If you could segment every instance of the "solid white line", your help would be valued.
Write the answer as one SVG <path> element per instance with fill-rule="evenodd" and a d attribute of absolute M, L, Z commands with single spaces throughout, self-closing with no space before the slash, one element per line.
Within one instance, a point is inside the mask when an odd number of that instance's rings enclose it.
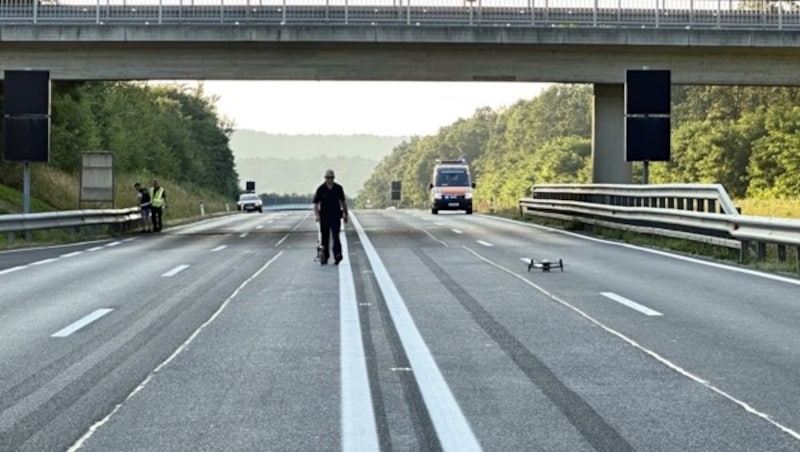
<path fill-rule="evenodd" d="M 186 264 L 182 264 L 177 266 L 165 273 L 160 276 L 165 277 L 171 277 L 179 273 L 189 267 L 190 266 Z"/>
<path fill-rule="evenodd" d="M 64 254 L 59 257 L 63 258 L 67 258 L 72 257 L 79 255 L 83 253 L 83 251 L 76 251 L 70 253 Z"/>
<path fill-rule="evenodd" d="M 488 242 L 481 240 L 477 240 L 476 242 L 484 246 L 489 247 L 493 247 L 494 245 Z"/>
<path fill-rule="evenodd" d="M 600 295 L 624 305 L 641 313 L 648 316 L 660 316 L 663 314 L 659 312 L 642 305 L 626 298 L 611 292 L 601 292 Z"/>
<path fill-rule="evenodd" d="M 800 433 L 775 421 L 767 414 L 756 410 L 747 403 L 738 399 L 688 371 L 635 341 L 622 333 L 609 327 L 578 308 L 554 295 L 525 277 L 484 257 L 471 249 L 463 247 L 481 260 L 505 272 L 527 284 L 547 297 L 575 312 L 587 320 L 653 358 L 657 361 L 681 375 L 701 385 L 738 405 L 747 412 L 767 422 L 795 439 L 800 440 Z"/>
<path fill-rule="evenodd" d="M 46 259 L 39 261 L 33 262 L 28 265 L 35 266 L 41 265 L 56 261 L 58 259 L 56 258 L 48 258 L 50 259 Z"/>
<path fill-rule="evenodd" d="M 482 450 L 468 422 L 416 326 L 403 300 L 371 242 L 355 216 L 351 214 L 351 218 L 379 285 L 394 324 L 412 369 L 443 451 L 478 451 Z"/>
<path fill-rule="evenodd" d="M 373 407 L 371 391 L 364 352 L 357 298 L 349 259 L 345 259 L 339 266 L 340 337 L 341 395 L 342 451 L 380 451 Z M 348 247 L 346 234 L 342 231 L 341 238 L 343 256 L 348 256 Z"/>
<path fill-rule="evenodd" d="M 98 319 L 113 311 L 113 309 L 106 308 L 102 309 L 99 309 L 86 316 L 51 335 L 51 337 L 66 337 L 77 331 Z"/>
<path fill-rule="evenodd" d="M 287 234 L 282 237 L 274 246 L 277 247 L 286 240 L 289 236 L 288 232 Z"/>
<path fill-rule="evenodd" d="M 26 265 L 21 265 L 23 266 L 10 267 L 12 268 L 5 269 L 0 271 L 0 275 L 5 274 L 11 273 L 17 271 L 28 268 L 28 266 Z"/>
<path fill-rule="evenodd" d="M 69 448 L 67 452 L 73 452 L 77 450 L 101 427 L 108 422 L 113 415 L 121 408 L 123 403 L 131 398 L 140 391 L 145 388 L 154 375 L 167 365 L 185 349 L 199 334 L 205 327 L 215 320 L 230 302 L 247 284 L 259 275 L 276 260 L 281 256 L 282 251 L 267 262 L 255 273 L 241 284 L 222 304 L 207 321 L 202 324 L 194 333 L 163 362 L 156 367 L 125 399 L 124 401 L 116 405 L 108 415 L 91 426 L 88 431 Z"/>
<path fill-rule="evenodd" d="M 221 245 L 216 247 L 212 249 L 211 248 L 211 252 L 214 252 L 222 250 L 228 247 L 226 246 L 228 245 Z"/>
<path fill-rule="evenodd" d="M 452 231 L 453 232 L 457 234 L 463 234 L 463 232 L 459 230 L 455 229 L 451 229 Z"/>

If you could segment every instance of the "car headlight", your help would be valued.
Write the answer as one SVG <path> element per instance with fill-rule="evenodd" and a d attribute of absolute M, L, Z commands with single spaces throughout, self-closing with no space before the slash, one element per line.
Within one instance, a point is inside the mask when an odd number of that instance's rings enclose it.
<path fill-rule="evenodd" d="M 465 199 L 472 199 L 473 194 L 471 192 L 467 192 L 465 195 Z"/>

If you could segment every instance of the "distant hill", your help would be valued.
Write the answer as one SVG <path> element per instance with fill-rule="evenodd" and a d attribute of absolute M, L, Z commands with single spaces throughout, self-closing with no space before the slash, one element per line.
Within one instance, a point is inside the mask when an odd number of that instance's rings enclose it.
<path fill-rule="evenodd" d="M 230 145 L 236 159 L 257 158 L 307 159 L 325 156 L 332 157 L 359 157 L 379 161 L 388 154 L 398 145 L 410 137 L 390 137 L 370 135 L 292 135 L 272 134 L 250 130 L 235 130 L 231 137 Z"/>
<path fill-rule="evenodd" d="M 367 135 L 278 135 L 249 130 L 235 130 L 230 142 L 242 188 L 246 181 L 256 181 L 256 191 L 260 193 L 297 194 L 311 194 L 322 181 L 322 175 L 325 169 L 332 168 L 336 170 L 338 182 L 344 186 L 347 195 L 353 197 L 358 193 L 379 162 L 408 137 L 387 137 Z"/>

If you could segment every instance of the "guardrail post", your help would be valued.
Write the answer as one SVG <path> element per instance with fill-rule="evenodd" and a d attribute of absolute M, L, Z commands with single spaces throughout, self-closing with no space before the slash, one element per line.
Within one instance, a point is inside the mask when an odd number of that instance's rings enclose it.
<path fill-rule="evenodd" d="M 204 202 L 200 202 L 200 214 L 201 216 L 205 216 Z"/>
<path fill-rule="evenodd" d="M 746 263 L 749 258 L 749 250 L 750 242 L 745 240 L 741 240 L 740 253 L 740 263 Z"/>
<path fill-rule="evenodd" d="M 756 245 L 757 259 L 760 260 L 764 260 L 766 256 L 766 243 L 762 242 L 757 242 Z"/>

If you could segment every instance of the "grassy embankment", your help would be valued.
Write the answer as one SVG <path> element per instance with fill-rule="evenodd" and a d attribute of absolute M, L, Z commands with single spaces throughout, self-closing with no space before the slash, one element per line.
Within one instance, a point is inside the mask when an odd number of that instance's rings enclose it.
<path fill-rule="evenodd" d="M 141 174 L 116 174 L 114 183 L 115 187 L 114 203 L 89 203 L 79 206 L 79 175 L 73 175 L 42 165 L 33 165 L 31 183 L 31 213 L 53 211 L 98 208 L 121 208 L 134 207 L 137 203 L 136 193 L 132 187 L 135 182 L 139 182 L 150 188 L 154 176 Z M 235 200 L 231 200 L 201 188 L 185 186 L 166 179 L 156 177 L 167 192 L 168 206 L 165 210 L 164 219 L 165 226 L 175 225 L 200 216 L 200 203 L 203 202 L 206 215 L 225 212 L 227 202 L 231 211 L 236 211 Z M 75 231 L 50 230 L 33 232 L 32 243 L 37 245 L 58 243 L 107 237 L 111 234 L 108 227 Z M 18 213 L 22 211 L 21 175 L 22 171 L 20 165 L 18 177 L 10 171 L 5 172 L 0 180 L 0 214 Z M 7 234 L 0 234 L 0 249 L 30 245 L 22 234 L 18 234 L 10 241 Z"/>
<path fill-rule="evenodd" d="M 675 251 L 696 256 L 710 257 L 714 259 L 735 262 L 739 262 L 739 250 L 731 249 L 685 240 L 642 234 L 614 229 L 594 226 L 589 228 L 580 223 L 555 220 L 542 217 L 525 216 L 522 220 L 578 232 L 583 232 L 609 239 L 655 248 Z M 735 200 L 736 205 L 740 207 L 744 215 L 783 218 L 800 219 L 800 199 L 776 199 L 772 200 L 752 199 Z M 795 273 L 800 271 L 797 267 L 798 257 L 796 247 L 787 247 L 787 258 L 785 262 L 778 262 L 777 255 L 777 247 L 768 245 L 766 259 L 762 261 L 754 260 L 755 250 L 750 251 L 751 261 L 746 264 L 754 268 L 770 271 Z M 503 210 L 495 214 L 510 218 L 520 219 L 518 209 Z"/>

